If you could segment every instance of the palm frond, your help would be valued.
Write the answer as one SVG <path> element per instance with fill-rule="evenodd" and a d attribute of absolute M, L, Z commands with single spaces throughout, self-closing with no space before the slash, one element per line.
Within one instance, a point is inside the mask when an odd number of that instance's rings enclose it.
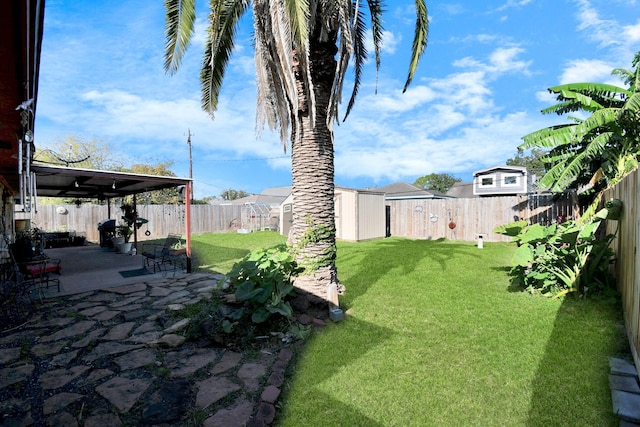
<path fill-rule="evenodd" d="M 548 88 L 549 92 L 556 94 L 559 101 L 565 100 L 564 96 L 571 93 L 579 93 L 590 96 L 592 98 L 610 102 L 618 102 L 622 101 L 631 95 L 631 92 L 626 89 L 613 85 L 601 83 L 569 83 Z"/>
<path fill-rule="evenodd" d="M 542 109 L 541 112 L 543 114 L 554 114 L 561 115 L 572 112 L 581 111 L 582 107 L 580 103 L 572 99 L 572 100 L 561 102 L 552 106 Z"/>
<path fill-rule="evenodd" d="M 189 45 L 192 38 L 195 19 L 195 0 L 164 0 L 166 13 L 165 18 L 165 35 L 164 66 L 165 72 L 172 74 L 176 72 Z"/>
<path fill-rule="evenodd" d="M 427 6 L 423 0 L 415 0 L 416 14 L 416 23 L 414 37 L 412 47 L 412 53 L 409 67 L 408 76 L 403 89 L 403 94 L 407 90 L 413 78 L 418 65 L 419 60 L 427 45 L 429 27 Z"/>
<path fill-rule="evenodd" d="M 598 157 L 602 157 L 606 151 L 607 147 L 614 136 L 613 132 L 606 132 L 599 134 L 589 142 L 584 150 L 586 158 L 586 160 L 590 160 L 594 159 Z"/>
<path fill-rule="evenodd" d="M 285 0 L 285 8 L 287 12 L 293 40 L 296 46 L 300 46 L 305 45 L 308 40 L 309 32 L 309 17 L 310 13 L 309 8 L 309 0 Z"/>
<path fill-rule="evenodd" d="M 564 124 L 540 129 L 522 137 L 524 142 L 518 146 L 518 149 L 524 150 L 537 147 L 540 148 L 549 148 L 573 143 L 575 140 L 575 124 Z"/>
<path fill-rule="evenodd" d="M 606 108 L 594 112 L 585 120 L 576 126 L 576 136 L 581 139 L 583 135 L 599 131 L 601 129 L 610 126 L 615 123 L 621 110 L 612 108 Z"/>
<path fill-rule="evenodd" d="M 585 167 L 586 163 L 586 152 L 582 152 L 564 162 L 556 164 L 549 172 L 554 171 L 554 180 L 553 185 L 550 190 L 555 193 L 565 191 L 576 179 Z M 543 178 L 540 182 L 544 181 L 544 185 L 548 184 L 546 180 L 548 173 Z"/>
<path fill-rule="evenodd" d="M 364 22 L 364 16 L 363 12 L 359 11 L 355 20 L 353 41 L 354 51 L 354 83 L 351 95 L 347 107 L 343 121 L 347 118 L 354 104 L 360 85 L 362 72 L 367 56 L 367 52 L 365 44 L 366 32 L 366 26 Z"/>
<path fill-rule="evenodd" d="M 292 103 L 297 101 L 297 95 L 291 100 L 290 95 L 295 89 L 295 82 L 292 83 L 291 73 L 282 74 L 281 63 L 276 60 L 278 56 L 271 36 L 279 31 L 273 29 L 274 22 L 270 13 L 268 2 L 255 1 L 253 5 L 254 16 L 255 60 L 257 83 L 257 103 L 256 126 L 259 135 L 266 121 L 270 129 L 278 129 L 280 133 L 280 139 L 286 150 L 289 128 L 292 123 L 292 114 L 297 114 L 298 106 Z M 274 25 L 279 26 L 278 21 Z"/>
<path fill-rule="evenodd" d="M 357 27 L 363 22 L 359 11 L 358 4 L 353 4 L 351 0 L 328 1 L 331 5 L 325 5 L 332 11 L 327 14 L 332 16 L 332 22 L 325 22 L 327 36 L 331 33 L 336 37 L 339 33 L 338 44 L 337 61 L 331 89 L 326 123 L 330 130 L 333 128 L 333 122 L 337 120 L 338 116 L 338 106 L 342 99 L 342 90 L 346 73 L 348 69 L 349 60 L 356 50 L 364 47 L 357 39 Z M 357 83 L 359 88 L 359 80 Z"/>
<path fill-rule="evenodd" d="M 628 99 L 623 108 L 623 111 L 627 113 L 639 114 L 640 112 L 640 92 L 636 92 L 638 93 L 635 93 Z"/>
<path fill-rule="evenodd" d="M 249 0 L 211 0 L 210 25 L 208 29 L 208 39 L 206 44 L 200 76 L 202 88 L 202 108 L 213 116 L 217 108 L 218 99 L 226 67 L 234 46 L 235 34 L 239 20 L 246 10 L 249 4 Z"/>
<path fill-rule="evenodd" d="M 376 74 L 376 92 L 377 90 L 377 77 L 381 62 L 380 54 L 384 29 L 382 23 L 382 16 L 384 12 L 384 5 L 382 0 L 368 0 L 368 4 L 371 18 L 371 30 L 373 38 L 373 42 L 375 58 Z"/>

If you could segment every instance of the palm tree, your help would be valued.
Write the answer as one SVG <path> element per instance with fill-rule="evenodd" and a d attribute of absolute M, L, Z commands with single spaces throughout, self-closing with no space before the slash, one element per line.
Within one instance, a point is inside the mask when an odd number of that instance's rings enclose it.
<path fill-rule="evenodd" d="M 337 120 L 343 85 L 350 60 L 354 60 L 354 84 L 345 114 L 345 119 L 354 105 L 367 55 L 365 13 L 359 0 L 211 0 L 207 43 L 201 73 L 203 109 L 213 115 L 216 110 L 220 89 L 230 55 L 233 49 L 237 26 L 240 18 L 251 10 L 253 16 L 257 83 L 257 121 L 261 130 L 265 123 L 273 130 L 278 130 L 285 151 L 290 140 L 292 156 L 293 223 L 290 240 L 298 261 L 308 273 L 297 277 L 294 285 L 323 300 L 327 298 L 328 284 L 337 284 L 334 203 L 334 156 L 333 123 Z M 175 73 L 192 36 L 195 17 L 195 0 L 165 0 L 166 22 L 165 71 Z M 415 0 L 416 14 L 415 31 L 405 91 L 411 82 L 427 42 L 428 27 L 427 10 L 424 0 Z M 377 70 L 380 64 L 380 50 L 383 34 L 382 21 L 383 0 L 367 0 Z"/>
<path fill-rule="evenodd" d="M 520 145 L 519 149 L 539 148 L 552 149 L 543 161 L 553 165 L 538 183 L 543 188 L 549 188 L 553 192 L 560 192 L 589 183 L 597 189 L 614 184 L 630 171 L 638 167 L 638 161 L 640 157 L 640 51 L 631 62 L 635 70 L 614 69 L 612 73 L 620 76 L 629 87 L 626 89 L 612 85 L 597 83 L 578 83 L 561 85 L 549 88 L 550 92 L 557 95 L 558 104 L 542 110 L 543 114 L 555 113 L 559 115 L 579 111 L 592 114 L 585 119 L 572 118 L 573 123 L 558 125 L 539 130 L 523 137 L 524 143 Z"/>

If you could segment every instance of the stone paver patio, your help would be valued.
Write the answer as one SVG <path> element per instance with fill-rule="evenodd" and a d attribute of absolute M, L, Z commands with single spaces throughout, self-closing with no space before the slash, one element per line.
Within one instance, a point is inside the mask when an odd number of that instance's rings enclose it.
<path fill-rule="evenodd" d="M 282 344 L 268 343 L 259 351 L 246 354 L 216 347 L 201 347 L 185 341 L 182 333 L 190 320 L 167 315 L 170 311 L 209 298 L 220 283 L 222 275 L 192 274 L 163 278 L 142 279 L 139 283 L 63 297 L 39 304 L 37 314 L 25 325 L 0 335 L 0 426 L 46 425 L 98 427 L 128 425 L 195 425 L 214 426 L 271 425 L 276 413 L 275 404 L 279 396 L 286 368 L 293 355 L 293 351 Z"/>

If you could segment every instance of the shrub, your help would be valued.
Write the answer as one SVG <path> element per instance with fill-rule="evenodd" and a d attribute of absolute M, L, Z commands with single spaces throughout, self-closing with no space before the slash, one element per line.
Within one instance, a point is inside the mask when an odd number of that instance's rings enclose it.
<path fill-rule="evenodd" d="M 286 298 L 293 292 L 292 277 L 300 271 L 293 256 L 288 251 L 286 245 L 281 245 L 268 249 L 263 249 L 252 252 L 234 266 L 227 276 L 235 291 L 235 298 L 237 302 L 243 302 L 251 312 L 251 320 L 255 323 L 262 323 L 275 314 L 288 318 L 292 316 L 292 309 Z"/>
<path fill-rule="evenodd" d="M 257 338 L 277 337 L 287 341 L 305 338 L 310 331 L 310 327 L 299 325 L 293 318 L 293 311 L 288 299 L 293 293 L 292 276 L 300 271 L 293 257 L 284 244 L 268 249 L 256 250 L 235 264 L 227 276 L 233 292 L 233 298 L 229 298 L 229 293 L 220 293 L 221 300 L 208 301 L 189 308 L 190 312 L 186 313 L 192 320 L 187 331 L 187 337 L 192 340 L 206 339 L 214 344 L 239 347 L 251 346 Z"/>
<path fill-rule="evenodd" d="M 615 200 L 607 203 L 606 207 L 583 222 L 568 221 L 547 226 L 536 224 L 530 225 L 525 221 L 520 221 L 496 228 L 494 232 L 511 236 L 518 246 L 512 261 L 512 283 L 529 291 L 558 296 L 571 292 L 585 294 L 589 291 L 596 291 L 611 287 L 613 278 L 609 271 L 609 264 L 614 252 L 608 247 L 616 234 L 611 234 L 599 239 L 597 233 L 604 219 L 618 219 L 622 202 Z"/>

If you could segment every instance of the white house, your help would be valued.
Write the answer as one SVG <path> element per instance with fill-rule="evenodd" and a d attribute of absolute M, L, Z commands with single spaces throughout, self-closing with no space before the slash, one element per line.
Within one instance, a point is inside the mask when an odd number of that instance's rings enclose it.
<path fill-rule="evenodd" d="M 522 194 L 528 194 L 530 187 L 530 178 L 528 173 L 526 167 L 503 165 L 505 166 L 496 166 L 474 172 L 473 187 L 473 196 L 480 196 L 515 195 Z"/>

